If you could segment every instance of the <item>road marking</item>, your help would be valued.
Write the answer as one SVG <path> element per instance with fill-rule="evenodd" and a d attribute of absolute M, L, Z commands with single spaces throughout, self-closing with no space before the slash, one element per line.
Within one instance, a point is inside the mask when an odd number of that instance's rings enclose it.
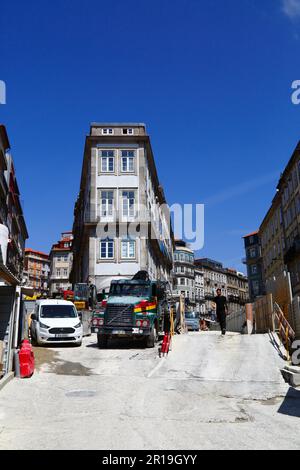
<path fill-rule="evenodd" d="M 148 378 L 152 377 L 155 372 L 160 369 L 163 364 L 163 362 L 164 362 L 166 358 L 164 356 L 160 361 L 152 370 L 147 376 L 147 378 Z"/>

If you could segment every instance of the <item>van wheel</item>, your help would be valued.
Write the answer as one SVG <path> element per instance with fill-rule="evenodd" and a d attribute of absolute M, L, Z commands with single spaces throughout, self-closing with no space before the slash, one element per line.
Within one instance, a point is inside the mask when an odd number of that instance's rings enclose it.
<path fill-rule="evenodd" d="M 106 349 L 107 348 L 108 340 L 107 336 L 103 335 L 97 335 L 97 338 L 98 348 L 102 349 Z"/>
<path fill-rule="evenodd" d="M 30 336 L 31 341 L 31 345 L 34 347 L 38 346 L 37 340 L 35 339 L 33 335 Z"/>

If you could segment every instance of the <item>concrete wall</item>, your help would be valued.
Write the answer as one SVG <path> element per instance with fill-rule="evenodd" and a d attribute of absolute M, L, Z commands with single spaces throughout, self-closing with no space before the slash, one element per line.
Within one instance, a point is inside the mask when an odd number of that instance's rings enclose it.
<path fill-rule="evenodd" d="M 244 328 L 244 327 L 246 323 L 246 310 L 247 309 L 243 308 L 242 309 L 227 316 L 227 331 L 230 332 L 242 333 L 246 333 L 248 332 L 247 328 Z M 220 330 L 220 327 L 218 323 L 216 324 L 212 324 L 211 329 L 211 330 L 215 331 Z"/>
<path fill-rule="evenodd" d="M 294 330 L 296 335 L 296 339 L 300 339 L 300 297 L 296 296 L 293 300 L 290 314 L 291 322 L 291 326 L 292 326 Z"/>

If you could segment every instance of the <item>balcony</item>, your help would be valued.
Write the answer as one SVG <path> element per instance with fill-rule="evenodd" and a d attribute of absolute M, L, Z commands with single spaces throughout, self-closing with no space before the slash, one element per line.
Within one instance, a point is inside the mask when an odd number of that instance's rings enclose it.
<path fill-rule="evenodd" d="M 212 294 L 205 294 L 205 300 L 210 300 L 211 301 L 215 299 L 215 296 Z"/>

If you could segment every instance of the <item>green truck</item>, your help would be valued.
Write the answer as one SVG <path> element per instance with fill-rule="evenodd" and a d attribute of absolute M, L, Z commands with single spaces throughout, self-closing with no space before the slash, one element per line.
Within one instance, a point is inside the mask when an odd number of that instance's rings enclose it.
<path fill-rule="evenodd" d="M 161 281 L 154 281 L 149 279 L 148 274 L 144 271 L 140 271 L 131 279 L 113 280 L 111 283 L 109 294 L 104 306 L 103 311 L 98 311 L 96 328 L 98 344 L 99 348 L 106 348 L 108 339 L 117 338 L 131 338 L 139 339 L 144 342 L 145 347 L 149 348 L 153 348 L 158 340 L 160 334 L 168 330 L 169 324 L 169 313 L 166 290 L 166 283 Z"/>

